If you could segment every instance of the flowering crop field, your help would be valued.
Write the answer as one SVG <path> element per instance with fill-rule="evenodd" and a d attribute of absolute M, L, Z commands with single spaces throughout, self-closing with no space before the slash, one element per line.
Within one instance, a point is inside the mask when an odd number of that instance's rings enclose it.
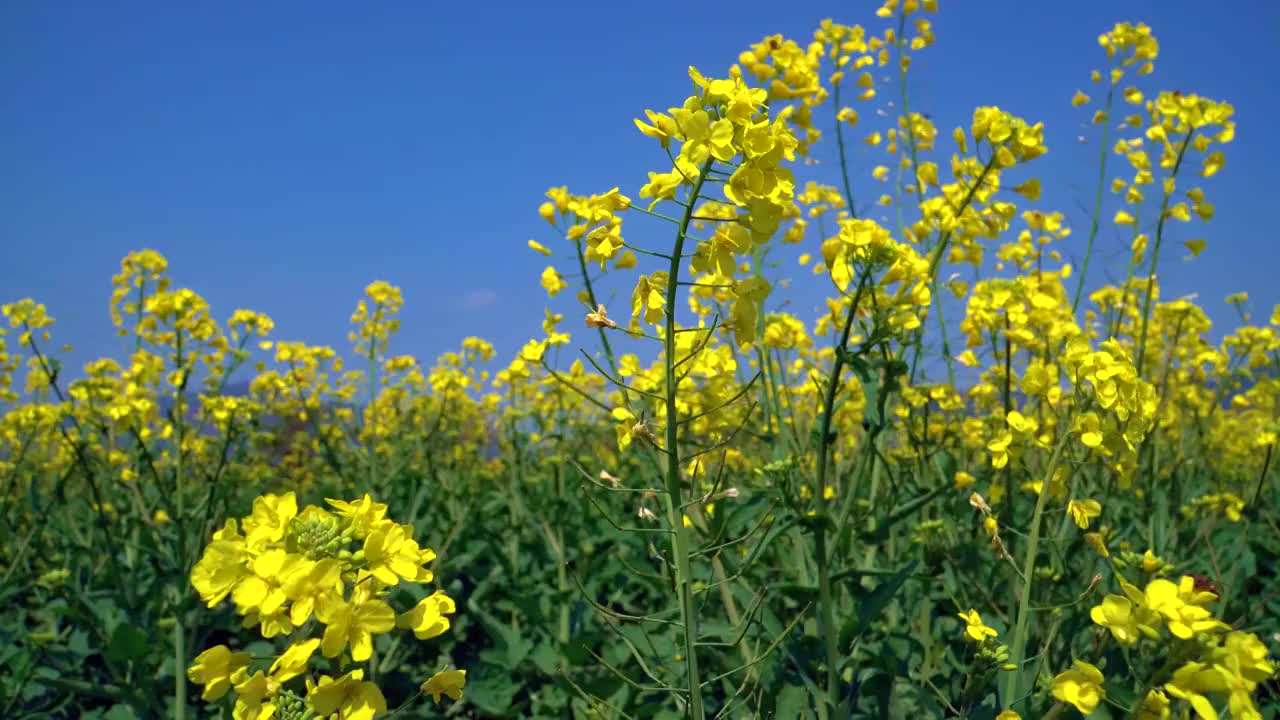
<path fill-rule="evenodd" d="M 1252 315 L 1246 296 L 1230 297 L 1239 322 L 1212 340 L 1208 315 L 1189 299 L 1162 299 L 1156 277 L 1172 254 L 1203 252 L 1214 190 L 1235 133 L 1232 106 L 1205 96 L 1160 89 L 1157 36 L 1144 24 L 1116 23 L 1081 68 L 1081 90 L 1063 89 L 1064 126 L 1092 118 L 1090 202 L 1074 219 L 1039 204 L 1047 122 L 980 105 L 962 127 L 941 130 L 908 97 L 912 60 L 933 46 L 936 1 L 889 0 L 861 26 L 822 21 L 810 38 L 764 37 L 718 68 L 692 68 L 628 128 L 650 139 L 655 170 L 593 195 L 553 187 L 529 216 L 528 260 L 549 296 L 577 297 L 581 311 L 555 314 L 510 358 L 479 336 L 427 363 L 397 347 L 401 289 L 378 280 L 356 301 L 347 348 L 280 340 L 270 317 L 245 309 L 220 317 L 155 250 L 129 253 L 112 281 L 110 315 L 132 354 L 65 368 L 53 315 L 33 298 L 4 304 L 0 346 L 0 713 L 5 717 L 75 718 L 656 718 L 1280 718 L 1280 459 L 1280 306 Z M 1107 237 L 1126 236 L 1124 278 L 1104 285 L 1096 266 Z M 824 299 L 816 316 L 789 314 L 779 298 L 802 289 Z M 878 164 L 858 167 L 851 149 L 866 145 Z"/>

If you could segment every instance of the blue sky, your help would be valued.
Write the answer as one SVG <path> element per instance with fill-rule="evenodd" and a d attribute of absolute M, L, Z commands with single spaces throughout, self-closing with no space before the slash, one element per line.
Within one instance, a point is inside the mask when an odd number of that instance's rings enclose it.
<path fill-rule="evenodd" d="M 687 95 L 687 66 L 721 74 L 746 45 L 774 31 L 807 42 L 821 18 L 874 24 L 872 2 L 598 3 L 303 3 L 13 2 L 0 6 L 0 248 L 0 301 L 34 295 L 59 319 L 58 340 L 75 344 L 74 363 L 120 350 L 106 314 L 110 277 L 128 250 L 153 247 L 168 256 L 176 282 L 205 294 L 223 319 L 239 306 L 265 311 L 277 321 L 277 337 L 343 346 L 348 317 L 362 288 L 375 278 L 401 285 L 407 302 L 399 350 L 429 359 L 472 333 L 492 339 L 506 355 L 538 332 L 546 297 L 537 281 L 546 260 L 528 251 L 524 241 L 534 237 L 566 257 L 568 249 L 535 214 L 546 187 L 564 184 L 583 194 L 618 186 L 633 195 L 649 170 L 667 170 L 662 152 L 630 124 L 647 107 L 663 109 Z M 1033 167 L 1048 189 L 1043 207 L 1064 209 L 1076 230 L 1065 249 L 1080 254 L 1094 178 L 1095 146 L 1076 142 L 1088 113 L 1071 110 L 1067 100 L 1104 59 L 1095 36 L 1119 19 L 1151 23 L 1162 45 L 1156 77 L 1162 87 L 1207 94 L 1235 103 L 1239 128 L 1224 171 L 1205 186 L 1218 211 L 1200 260 L 1184 264 L 1180 243 L 1161 260 L 1166 297 L 1196 292 L 1220 326 L 1230 317 L 1222 296 L 1248 290 L 1261 317 L 1280 299 L 1272 187 L 1280 164 L 1280 143 L 1271 127 L 1280 110 L 1270 65 L 1280 41 L 1280 10 L 1273 3 L 1113 2 L 1030 3 L 1012 0 L 943 0 L 936 25 L 939 43 L 918 58 L 911 87 L 913 107 L 929 111 L 944 133 L 968 118 L 974 105 L 995 104 L 1031 120 L 1046 119 L 1050 153 Z M 1097 273 L 1122 274 L 1126 243 L 1104 226 Z M 637 217 L 629 234 L 644 240 L 663 230 Z M 808 320 L 816 298 L 798 290 L 793 310 Z M 858 143 L 854 160 L 864 171 L 880 159 Z M 572 298 L 561 295 L 552 307 L 573 312 Z M 805 273 L 799 284 L 820 287 Z"/>

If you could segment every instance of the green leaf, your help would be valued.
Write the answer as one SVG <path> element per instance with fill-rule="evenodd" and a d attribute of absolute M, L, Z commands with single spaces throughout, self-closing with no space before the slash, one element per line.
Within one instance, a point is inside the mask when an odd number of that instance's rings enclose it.
<path fill-rule="evenodd" d="M 487 715 L 495 717 L 511 717 L 512 702 L 519 688 L 505 668 L 482 664 L 468 673 L 465 699 Z"/>
<path fill-rule="evenodd" d="M 857 614 L 845 622 L 840 631 L 840 647 L 850 647 L 856 643 L 894 599 L 916 567 L 919 561 L 913 560 L 895 574 L 882 582 L 874 589 L 861 598 Z"/>
<path fill-rule="evenodd" d="M 142 630 L 131 624 L 123 622 L 117 625 L 110 638 L 106 651 L 106 657 L 113 661 L 120 662 L 133 660 L 142 657 L 150 652 L 150 645 L 149 636 Z"/>
<path fill-rule="evenodd" d="M 778 694 L 773 717 L 778 718 L 812 718 L 813 700 L 804 687 L 793 685 L 789 685 Z"/>
<path fill-rule="evenodd" d="M 554 647 L 549 643 L 540 643 L 534 648 L 529 657 L 540 672 L 546 675 L 552 675 L 557 671 L 559 664 L 559 656 Z"/>
<path fill-rule="evenodd" d="M 116 704 L 109 709 L 103 716 L 103 720 L 137 720 L 137 716 L 134 710 L 131 706 L 123 704 Z"/>

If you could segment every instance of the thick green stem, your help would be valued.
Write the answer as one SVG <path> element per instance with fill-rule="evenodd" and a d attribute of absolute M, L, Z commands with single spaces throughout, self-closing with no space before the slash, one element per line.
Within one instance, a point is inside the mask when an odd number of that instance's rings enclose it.
<path fill-rule="evenodd" d="M 841 696 L 837 634 L 834 619 L 834 600 L 831 592 L 829 568 L 830 561 L 826 537 L 827 529 L 826 518 L 827 514 L 824 497 L 829 453 L 832 442 L 831 433 L 835 400 L 839 390 L 846 348 L 861 297 L 866 288 L 870 273 L 869 267 L 861 272 L 858 286 L 847 313 L 835 350 L 835 354 L 823 397 L 822 413 L 816 445 L 815 474 L 812 496 L 819 505 L 818 520 L 815 526 L 815 545 L 819 585 L 819 631 L 824 640 L 827 669 L 826 692 L 828 708 L 834 709 L 839 706 Z"/>
<path fill-rule="evenodd" d="M 174 492 L 177 559 L 180 567 L 186 567 L 186 530 L 184 494 L 184 469 L 183 465 L 186 409 L 184 399 L 187 375 L 183 367 L 183 356 L 182 331 L 178 328 L 175 332 L 175 345 L 177 370 L 182 374 L 174 393 L 174 418 L 176 445 L 174 452 Z M 185 718 L 187 699 L 187 691 L 185 633 L 185 581 L 175 588 L 173 641 L 174 663 L 174 719 L 179 720 Z"/>
<path fill-rule="evenodd" d="M 815 542 L 818 564 L 819 613 L 820 633 L 823 637 L 826 660 L 826 703 L 829 709 L 833 711 L 840 706 L 842 692 L 839 665 L 839 655 L 834 615 L 834 599 L 832 595 L 828 551 L 827 553 L 825 527 L 820 525 L 816 531 Z M 821 503 L 821 495 L 817 498 Z"/>
<path fill-rule="evenodd" d="M 690 562 L 690 535 L 683 522 L 683 494 L 681 490 L 676 363 L 676 314 L 680 261 L 687 232 L 698 196 L 712 161 L 707 160 L 689 195 L 669 263 L 666 302 L 664 346 L 666 423 L 665 433 L 667 514 L 672 530 L 672 547 L 676 569 L 675 578 L 684 630 L 685 660 L 688 677 L 688 707 L 690 720 L 703 720 L 704 712 L 696 645 L 698 633 L 697 615 L 693 600 L 693 585 Z"/>

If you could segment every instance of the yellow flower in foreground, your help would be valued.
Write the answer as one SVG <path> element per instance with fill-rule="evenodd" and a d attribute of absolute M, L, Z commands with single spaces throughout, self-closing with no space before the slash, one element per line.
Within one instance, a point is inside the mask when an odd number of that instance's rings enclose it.
<path fill-rule="evenodd" d="M 361 500 L 351 501 L 337 500 L 326 498 L 326 502 L 337 510 L 338 515 L 348 520 L 357 538 L 362 539 L 368 535 L 372 530 L 389 525 L 391 521 L 385 518 L 387 508 L 386 504 L 375 502 L 369 494 L 365 493 Z"/>
<path fill-rule="evenodd" d="M 201 698 L 207 702 L 213 702 L 221 698 L 231 687 L 231 676 L 238 670 L 248 665 L 251 660 L 250 654 L 242 652 L 232 653 L 226 645 L 217 645 L 206 650 L 196 657 L 194 664 L 186 671 L 190 682 L 205 685 Z"/>
<path fill-rule="evenodd" d="M 398 584 L 401 578 L 411 582 L 430 582 L 433 576 L 423 565 L 434 559 L 436 554 L 431 550 L 421 548 L 412 536 L 413 526 L 393 524 L 386 528 L 374 530 L 366 537 L 363 548 L 370 573 L 384 585 L 391 586 Z"/>
<path fill-rule="evenodd" d="M 389 632 L 395 625 L 395 614 L 393 609 L 381 600 L 369 598 L 367 590 L 362 587 L 353 591 L 351 602 L 347 602 L 337 596 L 325 597 L 318 605 L 316 611 L 317 618 L 326 625 L 321 648 L 325 657 L 336 657 L 350 642 L 352 661 L 361 662 L 369 659 L 372 653 L 372 634 Z"/>
<path fill-rule="evenodd" d="M 1198 662 L 1189 662 L 1174 672 L 1173 677 L 1163 687 L 1169 694 L 1189 702 L 1198 717 L 1207 720 L 1217 720 L 1218 715 L 1213 705 L 1205 695 L 1206 692 L 1218 692 L 1226 689 L 1226 678 L 1219 668 Z"/>
<path fill-rule="evenodd" d="M 449 670 L 437 673 L 420 685 L 420 691 L 425 694 L 430 694 L 434 702 L 439 703 L 442 695 L 446 695 L 455 701 L 462 698 L 466 674 L 466 670 Z"/>
<path fill-rule="evenodd" d="M 1240 631 L 1233 631 L 1226 636 L 1223 646 L 1214 650 L 1215 663 L 1249 683 L 1262 683 L 1276 673 L 1276 666 L 1268 660 L 1268 647 L 1252 633 Z"/>
<path fill-rule="evenodd" d="M 976 642 L 980 642 L 989 637 L 996 637 L 998 633 L 995 629 L 985 625 L 979 613 L 975 609 L 971 609 L 966 613 L 959 613 L 958 617 L 965 621 L 966 625 L 965 632 L 967 637 Z"/>
<path fill-rule="evenodd" d="M 1138 640 L 1140 633 L 1154 639 L 1158 637 L 1159 618 L 1146 608 L 1136 605 L 1128 598 L 1124 596 L 1108 594 L 1102 603 L 1091 609 L 1090 616 L 1094 623 L 1108 629 L 1116 640 L 1124 644 L 1132 644 Z"/>
<path fill-rule="evenodd" d="M 1098 668 L 1087 662 L 1076 660 L 1073 664 L 1073 668 L 1063 672 L 1054 677 L 1051 691 L 1054 697 L 1061 701 L 1072 705 L 1080 712 L 1085 715 L 1092 713 L 1105 696 L 1105 691 L 1102 686 L 1104 676 Z"/>
<path fill-rule="evenodd" d="M 237 720 L 266 720 L 274 716 L 277 705 L 276 699 L 280 688 L 280 683 L 260 670 L 249 676 L 246 668 L 241 668 L 232 677 L 235 693 L 235 704 L 232 715 Z"/>
<path fill-rule="evenodd" d="M 1163 616 L 1170 631 L 1173 635 L 1184 640 L 1189 639 L 1202 632 L 1225 628 L 1224 624 L 1214 618 L 1208 610 L 1183 598 L 1179 585 L 1165 579 L 1155 579 L 1144 590 L 1145 605 Z M 1200 599 L 1197 595 L 1189 599 Z M 1189 590 L 1188 595 L 1193 591 Z"/>
<path fill-rule="evenodd" d="M 528 247 L 533 250 L 545 256 L 549 256 L 552 254 L 551 250 L 534 240 L 530 239 L 528 242 Z"/>
<path fill-rule="evenodd" d="M 1092 519 L 1101 515 L 1101 505 L 1098 501 L 1091 499 L 1084 500 L 1071 500 L 1068 505 L 1067 512 L 1070 515 L 1077 526 L 1082 529 L 1087 529 Z"/>
<path fill-rule="evenodd" d="M 456 612 L 456 606 L 453 600 L 440 590 L 423 599 L 413 608 L 397 618 L 397 627 L 412 629 L 418 639 L 423 640 L 438 636 L 446 631 L 450 626 L 450 622 L 446 615 Z"/>
<path fill-rule="evenodd" d="M 336 681 L 327 676 L 322 676 L 317 685 L 309 686 L 307 700 L 313 710 L 321 717 L 339 717 L 345 720 L 370 720 L 387 709 L 386 701 L 381 691 L 376 684 L 363 681 L 363 670 L 356 669 Z"/>
<path fill-rule="evenodd" d="M 275 660 L 270 668 L 270 674 L 278 682 L 282 683 L 288 680 L 301 675 L 306 671 L 310 659 L 320 644 L 320 639 L 312 638 L 292 645 Z"/>
<path fill-rule="evenodd" d="M 1011 710 L 1006 710 L 999 713 L 994 720 L 1022 720 L 1022 716 L 1016 712 Z"/>
<path fill-rule="evenodd" d="M 249 572 L 246 552 L 242 541 L 216 539 L 206 547 L 191 573 L 191 583 L 205 601 L 208 607 L 212 608 L 224 599 Z"/>

